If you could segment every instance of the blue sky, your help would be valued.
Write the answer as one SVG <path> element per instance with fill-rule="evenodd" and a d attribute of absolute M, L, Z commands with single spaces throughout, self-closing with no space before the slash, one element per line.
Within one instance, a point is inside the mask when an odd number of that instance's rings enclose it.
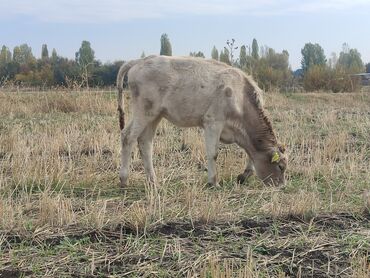
<path fill-rule="evenodd" d="M 173 49 L 173 55 L 188 55 L 190 51 L 203 51 L 208 58 L 214 44 L 219 50 L 224 46 L 227 39 L 235 38 L 236 45 L 251 44 L 253 38 L 256 38 L 260 46 L 269 46 L 280 52 L 285 48 L 290 54 L 290 63 L 293 69 L 300 67 L 301 49 L 306 42 L 318 43 L 324 48 L 326 56 L 330 58 L 332 52 L 340 53 L 343 43 L 347 42 L 351 48 L 358 48 L 365 63 L 370 62 L 370 0 L 301 0 L 283 0 L 279 1 L 271 0 L 200 0 L 196 1 L 172 0 L 74 0 L 0 0 L 0 45 L 6 44 L 12 51 L 14 46 L 25 43 L 31 46 L 36 57 L 40 56 L 42 44 L 47 43 L 50 52 L 55 47 L 59 55 L 74 59 L 74 53 L 79 49 L 82 40 L 89 40 L 95 52 L 95 57 L 103 62 L 138 58 L 144 50 L 147 55 L 159 53 L 161 33 L 168 33 Z"/>

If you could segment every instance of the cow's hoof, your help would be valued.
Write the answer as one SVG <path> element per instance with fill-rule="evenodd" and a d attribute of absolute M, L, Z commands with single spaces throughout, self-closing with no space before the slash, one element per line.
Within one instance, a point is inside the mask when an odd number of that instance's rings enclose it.
<path fill-rule="evenodd" d="M 120 188 L 122 191 L 127 189 L 127 185 L 128 186 L 126 182 L 124 182 L 121 178 L 120 181 Z"/>
<path fill-rule="evenodd" d="M 253 172 L 255 171 L 248 169 L 241 174 L 237 176 L 237 182 L 240 184 L 246 183 L 244 182 L 255 173 Z"/>
<path fill-rule="evenodd" d="M 208 182 L 207 185 L 208 188 L 221 188 L 221 186 L 218 182 L 214 183 L 212 183 Z"/>
<path fill-rule="evenodd" d="M 243 184 L 246 180 L 247 179 L 244 174 L 239 174 L 237 177 L 237 183 L 239 184 Z"/>

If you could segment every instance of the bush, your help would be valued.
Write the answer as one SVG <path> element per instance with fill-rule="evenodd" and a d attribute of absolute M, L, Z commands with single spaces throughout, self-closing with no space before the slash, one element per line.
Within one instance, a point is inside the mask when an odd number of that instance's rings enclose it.
<path fill-rule="evenodd" d="M 307 91 L 315 91 L 320 90 L 331 91 L 335 93 L 340 92 L 352 92 L 358 90 L 360 84 L 359 79 L 351 77 L 343 68 L 337 67 L 333 69 L 326 66 L 320 65 L 311 66 L 304 76 L 303 83 L 304 89 Z"/>
<path fill-rule="evenodd" d="M 303 84 L 305 90 L 308 91 L 324 90 L 328 90 L 329 85 L 331 77 L 330 69 L 328 67 L 320 65 L 312 65 L 304 75 Z"/>

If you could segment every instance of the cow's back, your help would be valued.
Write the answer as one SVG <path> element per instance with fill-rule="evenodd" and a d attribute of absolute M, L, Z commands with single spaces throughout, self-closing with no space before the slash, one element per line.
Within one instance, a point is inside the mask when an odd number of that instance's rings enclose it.
<path fill-rule="evenodd" d="M 238 70 L 227 65 L 213 60 L 208 60 L 200 58 L 180 57 L 157 56 L 151 58 L 145 59 L 133 67 L 130 71 L 128 76 L 130 85 L 135 91 L 141 101 L 149 101 L 156 104 L 156 107 L 162 111 L 163 116 L 167 118 L 172 122 L 180 126 L 200 126 L 209 107 L 217 101 L 222 108 L 222 102 L 227 100 L 227 96 L 224 95 L 222 91 L 224 87 L 229 87 L 235 90 L 235 93 L 239 93 L 242 79 Z"/>

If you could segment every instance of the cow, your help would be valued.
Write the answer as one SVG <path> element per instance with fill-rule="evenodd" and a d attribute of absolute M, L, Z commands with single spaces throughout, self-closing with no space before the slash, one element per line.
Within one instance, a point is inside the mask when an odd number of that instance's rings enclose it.
<path fill-rule="evenodd" d="M 278 143 L 271 124 L 263 109 L 262 91 L 251 77 L 238 69 L 212 59 L 207 59 L 190 57 L 150 56 L 145 58 L 130 61 L 123 64 L 120 68 L 117 76 L 118 98 L 118 108 L 121 133 L 121 155 L 120 184 L 123 189 L 128 185 L 128 178 L 132 147 L 137 140 L 148 182 L 156 184 L 156 178 L 152 161 L 153 138 L 158 124 L 163 117 L 175 125 L 181 127 L 200 127 L 204 129 L 205 142 L 208 168 L 208 183 L 212 186 L 219 186 L 216 171 L 216 160 L 220 141 L 226 144 L 235 143 L 245 150 L 249 158 L 245 171 L 236 178 L 241 183 L 254 173 L 266 184 L 279 186 L 285 184 L 285 172 L 287 165 L 287 159 L 284 146 Z M 132 119 L 126 128 L 123 107 L 123 87 L 126 74 L 131 93 Z"/>

